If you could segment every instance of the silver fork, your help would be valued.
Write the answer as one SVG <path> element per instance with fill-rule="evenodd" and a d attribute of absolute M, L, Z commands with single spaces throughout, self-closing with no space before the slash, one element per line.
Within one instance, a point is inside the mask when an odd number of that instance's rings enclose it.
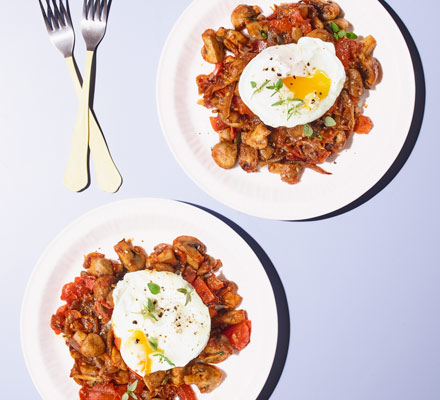
<path fill-rule="evenodd" d="M 98 185 L 104 191 L 113 193 L 121 186 L 122 179 L 112 159 L 101 130 L 92 111 L 89 107 L 89 89 L 85 95 L 81 85 L 81 76 L 76 66 L 73 56 L 75 37 L 70 15 L 68 11 L 68 0 L 64 6 L 63 0 L 59 0 L 59 8 L 55 0 L 52 0 L 53 10 L 48 0 L 46 0 L 47 6 L 47 13 L 40 0 L 40 5 L 50 39 L 53 44 L 64 56 L 70 72 L 80 103 L 80 113 L 75 128 L 70 157 L 64 178 L 64 182 L 69 189 L 76 191 L 82 190 L 88 183 L 88 175 L 87 154 L 89 144 L 95 166 Z M 86 101 L 85 105 L 80 101 Z M 90 81 L 90 70 L 89 72 L 89 83 Z"/>

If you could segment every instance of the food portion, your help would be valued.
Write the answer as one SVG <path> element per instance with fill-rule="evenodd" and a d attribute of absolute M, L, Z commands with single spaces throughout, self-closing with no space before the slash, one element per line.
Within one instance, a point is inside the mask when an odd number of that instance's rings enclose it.
<path fill-rule="evenodd" d="M 81 275 L 63 287 L 61 297 L 65 302 L 52 317 L 51 326 L 55 333 L 63 335 L 74 362 L 70 375 L 81 387 L 79 394 L 80 400 L 127 400 L 133 398 L 144 400 L 193 400 L 197 398 L 191 385 L 195 385 L 201 393 L 212 392 L 224 379 L 223 372 L 215 365 L 244 349 L 250 343 L 251 325 L 245 310 L 236 310 L 242 299 L 237 293 L 237 285 L 218 274 L 223 263 L 206 253 L 206 246 L 197 239 L 189 236 L 180 236 L 170 244 L 159 244 L 149 256 L 142 247 L 132 245 L 132 241 L 124 239 L 114 246 L 120 260 L 112 260 L 99 253 L 90 253 L 85 258 Z"/>
<path fill-rule="evenodd" d="M 271 15 L 265 16 L 258 6 L 240 4 L 231 14 L 232 28 L 207 29 L 202 36 L 203 43 L 202 56 L 205 61 L 216 66 L 211 74 L 197 76 L 198 93 L 203 97 L 199 104 L 212 110 L 211 125 L 219 136 L 219 143 L 212 148 L 212 156 L 217 165 L 225 169 L 231 169 L 237 165 L 247 172 L 258 172 L 260 167 L 267 166 L 270 172 L 278 174 L 285 183 L 298 184 L 305 167 L 323 174 L 329 174 L 319 166 L 332 155 L 340 152 L 354 132 L 362 134 L 369 133 L 373 126 L 372 121 L 362 114 L 364 93 L 379 81 L 381 73 L 380 64 L 372 55 L 377 43 L 371 35 L 361 40 L 351 31 L 349 22 L 341 16 L 341 10 L 336 2 L 321 0 L 304 0 L 297 3 L 289 3 L 273 6 Z"/>

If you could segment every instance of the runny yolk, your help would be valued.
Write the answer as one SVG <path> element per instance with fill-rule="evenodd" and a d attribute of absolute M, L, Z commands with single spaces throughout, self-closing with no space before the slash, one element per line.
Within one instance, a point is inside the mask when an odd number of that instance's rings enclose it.
<path fill-rule="evenodd" d="M 313 75 L 302 77 L 296 76 L 283 78 L 284 85 L 292 92 L 293 92 L 295 97 L 303 100 L 307 97 L 306 96 L 315 92 L 317 96 L 321 99 L 326 98 L 330 90 L 331 84 L 331 80 L 325 72 L 321 70 L 317 70 Z"/>
<path fill-rule="evenodd" d="M 132 351 L 132 349 L 136 348 L 136 354 L 142 354 L 142 357 L 139 363 L 140 370 L 145 376 L 151 373 L 152 361 L 150 356 L 158 352 L 162 352 L 164 351 L 158 348 L 156 350 L 152 349 L 148 341 L 146 336 L 143 332 L 139 330 L 135 330 L 130 338 L 125 342 L 125 346 L 128 351 Z"/>

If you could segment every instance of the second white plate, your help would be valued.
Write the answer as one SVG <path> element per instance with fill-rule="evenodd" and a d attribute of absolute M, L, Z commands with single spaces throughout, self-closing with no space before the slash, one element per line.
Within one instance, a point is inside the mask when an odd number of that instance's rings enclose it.
<path fill-rule="evenodd" d="M 137 199 L 113 203 L 94 210 L 80 218 L 63 231 L 52 243 L 41 257 L 30 278 L 23 302 L 21 320 L 21 332 L 22 346 L 27 366 L 34 383 L 44 400 L 79 400 L 79 388 L 69 376 L 73 361 L 61 336 L 56 336 L 50 327 L 50 318 L 62 303 L 59 299 L 63 285 L 78 276 L 82 270 L 83 256 L 91 251 L 99 251 L 111 258 L 117 258 L 112 246 L 123 238 L 132 238 L 149 252 L 158 243 L 170 243 L 176 236 L 189 235 L 197 237 L 207 245 L 208 253 L 222 260 L 225 277 L 239 284 L 239 292 L 243 297 L 242 308 L 247 310 L 252 324 L 251 344 L 237 356 L 231 357 L 218 366 L 227 373 L 224 382 L 211 394 L 198 394 L 199 400 L 256 400 L 268 378 L 273 364 L 278 338 L 278 315 L 273 289 L 263 266 L 253 251 L 241 237 L 227 225 L 212 215 L 193 206 L 169 200 L 153 199 Z"/>

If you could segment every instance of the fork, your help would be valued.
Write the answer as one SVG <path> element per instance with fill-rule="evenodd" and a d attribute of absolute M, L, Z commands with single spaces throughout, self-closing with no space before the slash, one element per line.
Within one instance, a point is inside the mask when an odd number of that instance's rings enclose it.
<path fill-rule="evenodd" d="M 64 178 L 65 186 L 74 191 L 80 191 L 88 185 L 88 165 L 87 161 L 88 145 L 90 147 L 96 170 L 98 186 L 103 190 L 111 193 L 116 192 L 122 183 L 122 179 L 112 159 L 101 130 L 95 116 L 90 108 L 88 98 L 85 112 L 81 102 L 84 96 L 81 84 L 82 78 L 76 66 L 73 56 L 75 37 L 68 7 L 68 0 L 64 7 L 63 0 L 59 0 L 60 6 L 53 0 L 53 11 L 48 0 L 46 0 L 47 6 L 47 14 L 41 1 L 39 0 L 40 6 L 51 41 L 58 50 L 63 54 L 70 72 L 80 104 L 80 116 L 77 121 L 73 137 L 71 153 Z"/>

